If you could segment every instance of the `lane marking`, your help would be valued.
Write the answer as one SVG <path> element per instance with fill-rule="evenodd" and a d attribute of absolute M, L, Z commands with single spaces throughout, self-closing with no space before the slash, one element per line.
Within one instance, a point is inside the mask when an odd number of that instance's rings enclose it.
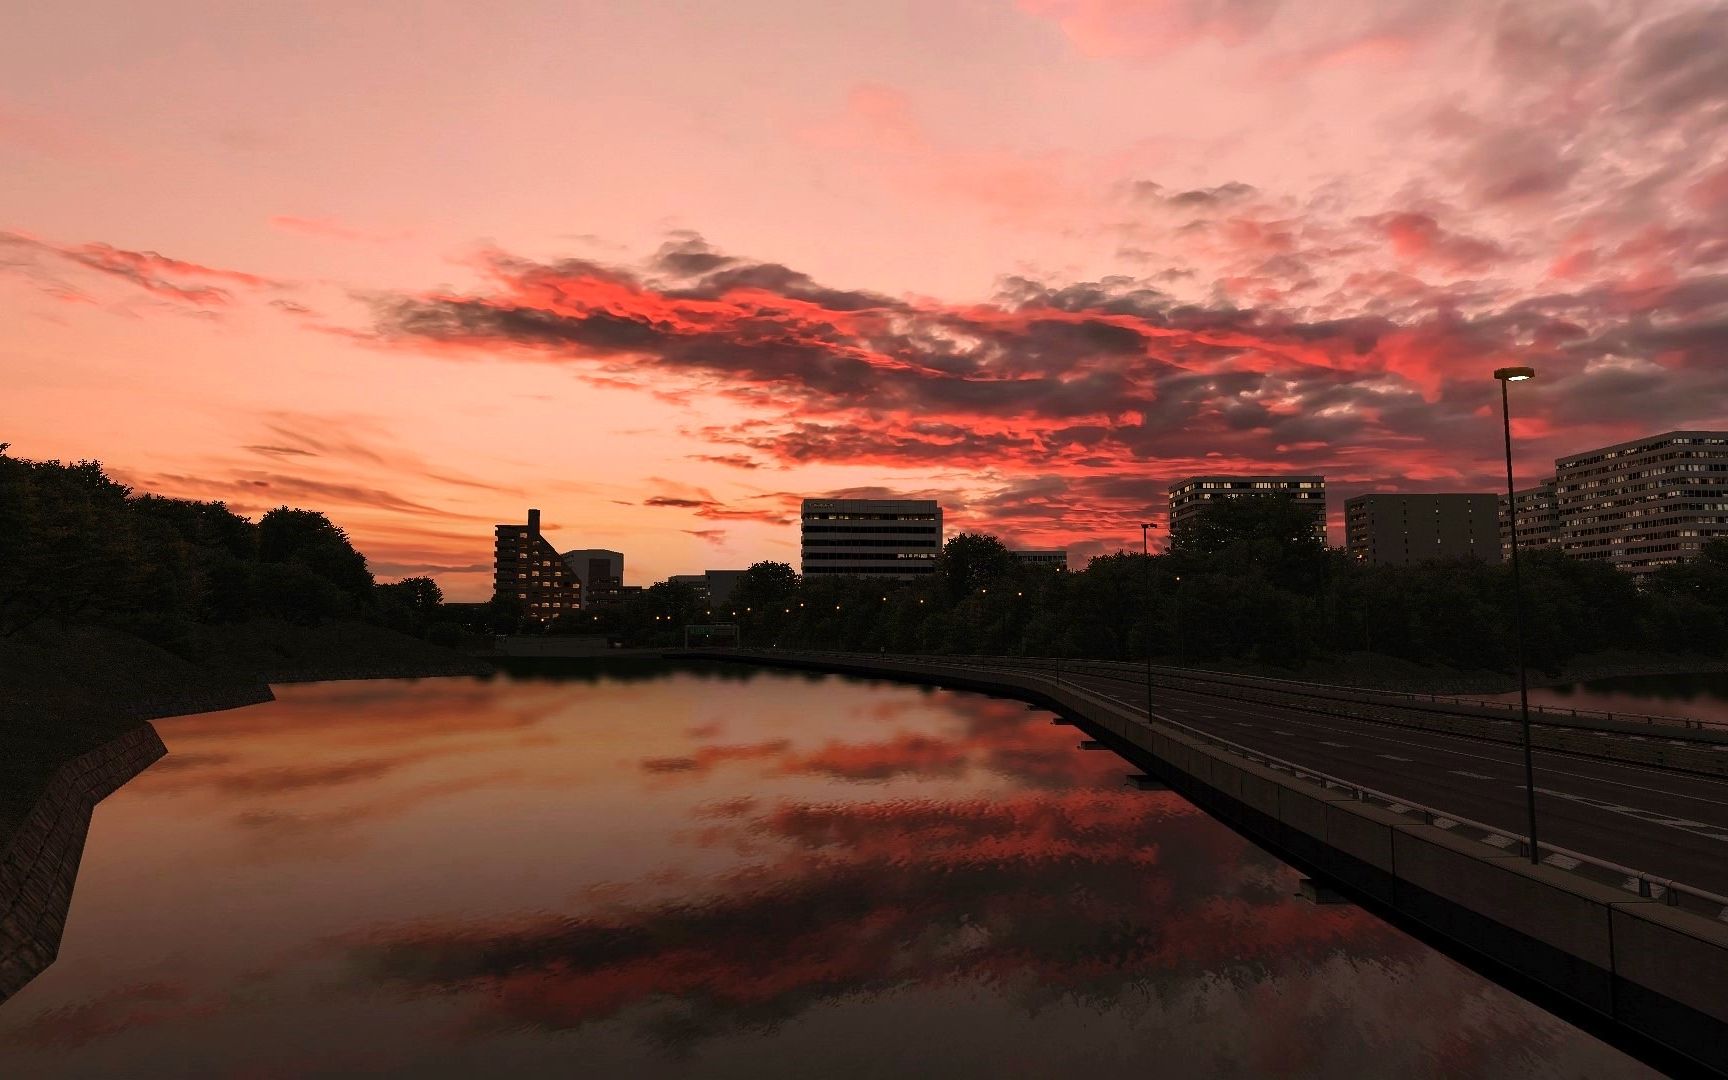
<path fill-rule="evenodd" d="M 1413 761 L 1413 759 L 1389 754 L 1379 754 L 1375 756 L 1385 759 L 1400 762 L 1408 763 Z"/>
<path fill-rule="evenodd" d="M 1482 780 L 1491 780 L 1495 779 L 1494 777 L 1476 772 L 1461 770 L 1450 770 L 1453 774 L 1473 779 Z"/>
<path fill-rule="evenodd" d="M 1728 780 L 1689 774 L 1676 774 L 1670 770 L 1640 762 L 1591 762 L 1600 768 L 1655 773 L 1667 778 L 1710 787 L 1728 787 Z M 1539 767 L 1544 773 L 1634 789 L 1647 793 L 1649 786 L 1590 773 L 1572 771 L 1545 764 Z M 1434 752 L 1504 765 L 1519 765 L 1518 757 L 1503 758 L 1453 749 L 1443 745 L 1429 745 Z M 1449 733 L 1408 729 L 1412 736 L 1434 740 L 1466 741 L 1480 746 L 1481 740 Z M 1728 801 L 1676 791 L 1663 791 L 1664 796 L 1728 808 Z M 1363 738 L 1403 745 L 1409 740 L 1396 738 L 1377 730 L 1355 731 Z M 1282 716 L 1281 720 L 1331 733 L 1337 725 Z M 1358 727 L 1379 728 L 1350 718 L 1335 718 Z M 1552 759 L 1568 760 L 1555 752 L 1538 749 L 1539 754 Z M 1291 707 L 1265 703 L 1261 708 L 1289 712 Z M 1509 747 L 1506 752 L 1511 756 L 1519 753 L 1517 747 Z M 1728 745 L 1717 749 L 1728 750 Z"/>
<path fill-rule="evenodd" d="M 1674 818 L 1663 812 L 1648 811 L 1612 803 L 1602 800 L 1538 786 L 1536 790 L 1541 794 L 1574 802 L 1607 812 L 1629 817 L 1642 822 L 1705 838 L 1728 842 L 1728 835 L 1717 831 L 1721 827 Z"/>

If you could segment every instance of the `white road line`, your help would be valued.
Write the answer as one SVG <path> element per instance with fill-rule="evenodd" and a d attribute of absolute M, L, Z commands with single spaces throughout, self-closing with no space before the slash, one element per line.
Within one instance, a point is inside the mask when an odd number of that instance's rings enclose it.
<path fill-rule="evenodd" d="M 1450 770 L 1453 774 L 1473 779 L 1484 780 L 1492 780 L 1495 778 L 1488 775 L 1475 772 L 1460 770 Z"/>
<path fill-rule="evenodd" d="M 1660 814 L 1619 805 L 1567 792 L 1544 788 L 1539 786 L 1536 790 L 1543 795 L 1567 800 L 1631 818 L 1649 824 L 1672 829 L 1690 835 L 1714 839 L 1723 839 L 1728 835 L 1711 831 L 1719 827 L 1706 824 L 1670 818 Z"/>
<path fill-rule="evenodd" d="M 1648 786 L 1620 780 L 1557 768 L 1545 763 L 1538 768 L 1542 773 L 1646 791 Z M 1475 754 L 1438 745 L 1428 747 L 1437 752 L 1503 765 L 1519 763 L 1515 758 L 1511 760 L 1484 754 Z M 1600 762 L 1604 767 L 1656 773 L 1669 777 L 1674 775 L 1673 771 L 1633 762 Z M 1728 802 L 1682 792 L 1663 792 L 1666 796 L 1728 808 Z M 1415 731 L 1411 734 L 1442 740 L 1469 741 L 1477 745 L 1481 741 L 1442 732 Z M 1685 773 L 1686 782 L 1728 787 L 1728 780 Z M 1408 741 L 1371 731 L 1358 732 L 1361 737 L 1400 744 Z M 1328 732 L 1334 731 L 1336 726 L 1281 717 L 1284 722 L 1290 722 Z M 1560 756 L 1547 751 L 1540 751 L 1544 756 L 1555 757 Z M 1508 748 L 1508 754 L 1518 754 L 1517 748 Z M 1289 708 L 1282 706 L 1270 706 L 1274 708 Z"/>
<path fill-rule="evenodd" d="M 1650 823 L 1652 816 L 1665 816 L 1656 811 L 1641 811 L 1628 807 L 1620 807 L 1616 804 L 1602 803 L 1582 797 L 1538 787 L 1538 791 L 1622 814 Z M 1615 781 L 1589 775 L 1569 772 L 1545 767 L 1542 771 L 1550 775 L 1564 775 L 1594 783 L 1605 783 L 1625 787 L 1633 787 L 1637 786 L 1621 781 Z M 1470 754 L 1441 747 L 1428 747 L 1436 752 L 1449 754 L 1502 764 L 1507 762 L 1483 755 Z M 1728 842 L 1728 832 L 1709 832 L 1680 829 L 1690 834 Z M 1728 803 L 1717 803 L 1713 800 L 1677 793 L 1666 793 L 1673 797 L 1679 797 L 1714 805 L 1728 805 Z M 1445 829 L 1455 827 L 1457 823 L 1454 819 L 1439 817 L 1434 819 L 1433 825 Z M 1409 762 L 1413 760 L 1393 755 L 1382 754 L 1377 756 L 1385 759 L 1403 762 Z M 1099 696 L 1123 705 L 1132 705 L 1123 699 L 1100 693 Z M 1170 721 L 1169 717 L 1153 713 L 1152 718 Z M 1387 741 L 1384 736 L 1369 734 L 1368 737 Z M 1278 734 L 1293 735 L 1294 733 L 1282 731 L 1274 731 Z M 1706 827 L 1714 830 L 1722 827 L 1711 825 Z M 1303 726 L 1321 726 L 1316 724 L 1306 724 Z M 1254 726 L 1248 724 L 1241 726 Z"/>

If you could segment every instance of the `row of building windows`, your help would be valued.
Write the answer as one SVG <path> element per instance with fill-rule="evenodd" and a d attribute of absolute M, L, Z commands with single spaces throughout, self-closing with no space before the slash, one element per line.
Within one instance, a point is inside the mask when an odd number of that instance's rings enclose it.
<path fill-rule="evenodd" d="M 806 534 L 816 533 L 827 534 L 839 533 L 850 534 L 872 534 L 934 536 L 938 531 L 938 527 L 933 525 L 902 526 L 861 525 L 857 526 L 805 525 L 801 531 Z"/>
<path fill-rule="evenodd" d="M 940 546 L 938 539 L 858 539 L 836 538 L 806 538 L 801 541 L 804 547 L 823 546 L 868 547 L 889 547 L 893 548 L 922 547 L 936 548 Z"/>
<path fill-rule="evenodd" d="M 915 513 L 842 513 L 811 512 L 802 514 L 803 522 L 822 521 L 940 521 L 940 515 Z"/>
<path fill-rule="evenodd" d="M 860 562 L 867 560 L 932 560 L 937 557 L 935 552 L 870 552 L 804 552 L 803 560 L 849 561 Z"/>
<path fill-rule="evenodd" d="M 807 575 L 820 574 L 851 574 L 866 573 L 880 568 L 875 567 L 865 568 L 845 566 L 818 566 L 805 566 L 803 573 Z M 893 575 L 935 573 L 934 563 L 908 563 L 893 566 L 890 571 Z"/>

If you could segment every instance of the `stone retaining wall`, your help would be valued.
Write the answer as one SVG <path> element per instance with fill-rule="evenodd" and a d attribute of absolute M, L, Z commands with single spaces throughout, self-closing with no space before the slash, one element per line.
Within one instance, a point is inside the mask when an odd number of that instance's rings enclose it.
<path fill-rule="evenodd" d="M 14 994 L 51 963 L 57 955 L 94 806 L 167 753 L 154 727 L 144 723 L 110 742 L 65 763 L 52 775 L 42 794 L 11 834 L 0 838 L 0 1002 Z"/>

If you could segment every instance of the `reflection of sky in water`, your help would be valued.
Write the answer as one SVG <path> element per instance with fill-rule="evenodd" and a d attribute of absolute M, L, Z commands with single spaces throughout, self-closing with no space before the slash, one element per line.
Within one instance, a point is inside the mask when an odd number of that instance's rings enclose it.
<path fill-rule="evenodd" d="M 1075 750 L 1076 733 L 1019 704 L 959 694 L 777 674 L 727 678 L 682 674 L 632 682 L 428 680 L 281 687 L 278 703 L 159 723 L 171 755 L 98 808 L 60 960 L 0 1010 L 0 1075 L 168 1077 L 213 1075 L 850 1076 L 1636 1076 L 1644 1069 L 1353 908 L 1314 908 L 1291 898 L 1296 875 L 1170 794 L 1125 790 L 1120 760 Z"/>
<path fill-rule="evenodd" d="M 1530 688 L 1529 697 L 1533 705 L 1625 714 L 1686 717 L 1728 723 L 1728 673 L 1624 676 L 1553 687 Z M 1517 702 L 1520 696 L 1515 692 L 1493 696 L 1494 700 Z"/>

